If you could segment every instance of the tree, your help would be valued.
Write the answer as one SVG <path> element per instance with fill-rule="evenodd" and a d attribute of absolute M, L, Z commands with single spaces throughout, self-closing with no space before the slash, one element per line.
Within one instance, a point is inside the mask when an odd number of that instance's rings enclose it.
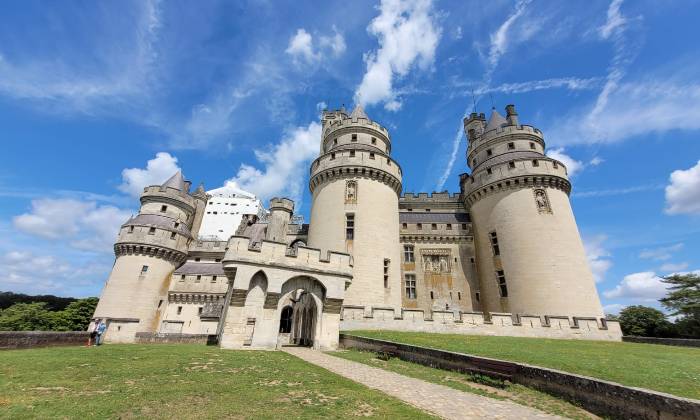
<path fill-rule="evenodd" d="M 624 335 L 653 337 L 662 335 L 666 336 L 671 335 L 672 330 L 671 325 L 673 325 L 666 320 L 666 316 L 660 311 L 656 309 L 639 305 L 625 307 L 620 313 L 619 318 L 620 324 Z"/>
<path fill-rule="evenodd" d="M 17 303 L 8 308 L 3 310 L 0 314 L 0 330 L 9 331 L 51 330 L 54 325 L 54 317 L 53 313 L 47 310 L 45 301 L 36 303 Z"/>
<path fill-rule="evenodd" d="M 63 311 L 55 312 L 55 322 L 53 328 L 56 331 L 82 331 L 86 330 L 94 313 L 98 300 L 99 299 L 93 297 L 91 298 L 81 299 L 71 303 Z"/>
<path fill-rule="evenodd" d="M 676 274 L 669 276 L 663 278 L 663 282 L 670 285 L 668 295 L 660 300 L 663 306 L 672 311 L 672 314 L 680 316 L 676 323 L 677 328 L 680 335 L 692 337 L 700 337 L 700 275 L 689 273 L 691 274 Z"/>

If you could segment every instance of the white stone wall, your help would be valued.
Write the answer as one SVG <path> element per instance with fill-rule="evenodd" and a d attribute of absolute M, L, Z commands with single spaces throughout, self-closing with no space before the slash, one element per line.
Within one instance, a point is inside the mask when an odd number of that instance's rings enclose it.
<path fill-rule="evenodd" d="M 475 202 L 471 207 L 477 254 L 477 262 L 481 283 L 482 301 L 486 310 L 494 312 L 508 312 L 524 314 L 547 314 L 572 316 L 601 317 L 603 313 L 567 194 L 559 189 L 546 188 L 552 213 L 539 213 L 532 188 L 521 188 L 492 193 Z M 507 280 L 508 298 L 500 298 L 495 271 L 500 269 L 504 271 Z M 494 257 L 488 233 L 496 231 L 500 250 L 500 257 Z"/>
<path fill-rule="evenodd" d="M 199 309 L 205 307 L 203 303 L 170 302 L 166 307 L 158 332 L 172 332 L 166 330 L 165 323 L 182 323 L 182 329 L 176 332 L 187 334 L 216 334 L 217 330 L 218 321 L 202 320 L 199 315 Z"/>
<path fill-rule="evenodd" d="M 491 314 L 491 321 L 485 321 L 482 313 L 457 313 L 446 311 L 435 311 L 431 313 L 425 313 L 421 310 L 411 310 L 405 309 L 399 313 L 388 309 L 368 311 L 363 307 L 344 307 L 340 324 L 340 331 L 371 330 L 413 331 L 420 332 L 477 335 L 505 336 L 614 341 L 621 341 L 622 333 L 618 322 L 592 318 L 549 317 L 529 316 L 520 316 L 520 323 L 514 323 L 511 314 Z"/>
<path fill-rule="evenodd" d="M 175 268 L 172 263 L 160 258 L 138 255 L 125 255 L 116 259 L 115 263 L 109 278 L 103 290 L 93 318 L 129 318 L 138 320 L 135 331 L 155 332 L 158 328 L 160 312 L 165 306 L 170 277 Z M 119 336 L 127 336 L 134 325 L 124 326 L 124 331 L 120 331 Z M 148 271 L 142 274 L 141 270 L 144 265 L 148 265 Z M 112 328 L 113 324 L 108 326 L 108 330 Z M 130 335 L 132 341 L 134 336 Z M 109 340 L 109 335 L 105 338 Z"/>
<path fill-rule="evenodd" d="M 351 305 L 361 304 L 366 305 L 400 307 L 402 291 L 401 268 L 401 258 L 397 244 L 399 240 L 398 198 L 395 191 L 387 185 L 377 180 L 358 177 L 338 179 L 319 186 L 314 192 L 309 233 L 309 246 L 326 250 L 337 250 L 351 253 L 353 257 L 353 281 L 345 296 L 345 303 Z M 345 203 L 346 181 L 353 180 L 357 182 L 357 203 Z M 354 238 L 351 243 L 346 240 L 345 218 L 347 213 L 353 213 L 355 220 Z M 388 288 L 384 288 L 384 274 L 383 270 L 385 258 L 390 260 Z"/>

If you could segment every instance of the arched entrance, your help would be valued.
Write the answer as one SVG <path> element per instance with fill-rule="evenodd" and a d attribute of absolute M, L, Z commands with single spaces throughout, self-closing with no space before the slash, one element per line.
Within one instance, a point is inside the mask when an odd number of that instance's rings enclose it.
<path fill-rule="evenodd" d="M 282 334 L 286 334 L 291 333 L 293 316 L 293 310 L 292 306 L 285 306 L 282 311 L 280 318 L 280 322 L 279 333 Z"/>
<path fill-rule="evenodd" d="M 310 277 L 305 276 L 293 278 L 284 283 L 281 290 L 280 309 L 280 336 L 278 342 L 313 347 L 317 342 L 317 337 L 321 328 L 321 321 L 322 307 L 325 296 L 325 287 L 317 280 Z M 290 323 L 288 336 L 283 330 L 288 318 Z"/>

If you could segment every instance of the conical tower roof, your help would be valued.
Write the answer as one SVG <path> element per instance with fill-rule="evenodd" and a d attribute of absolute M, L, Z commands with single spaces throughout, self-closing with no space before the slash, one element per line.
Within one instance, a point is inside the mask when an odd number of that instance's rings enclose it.
<path fill-rule="evenodd" d="M 499 128 L 507 124 L 507 120 L 502 116 L 494 109 L 492 109 L 492 112 L 486 127 L 484 131 L 489 131 L 494 129 Z"/>
<path fill-rule="evenodd" d="M 366 114 L 362 106 L 358 104 L 352 112 L 350 116 L 352 119 L 359 118 L 369 119 L 369 118 Z"/>
<path fill-rule="evenodd" d="M 181 171 L 178 171 L 163 184 L 161 185 L 164 187 L 168 187 L 176 189 L 180 191 L 185 191 L 186 189 L 185 185 L 185 181 Z"/>

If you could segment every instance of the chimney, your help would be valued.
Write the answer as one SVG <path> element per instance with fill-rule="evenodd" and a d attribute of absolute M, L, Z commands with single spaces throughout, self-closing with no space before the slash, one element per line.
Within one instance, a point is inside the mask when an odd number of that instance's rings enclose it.
<path fill-rule="evenodd" d="M 518 114 L 516 113 L 514 105 L 510 104 L 506 106 L 506 118 L 509 126 L 515 126 L 519 125 L 518 116 Z"/>

